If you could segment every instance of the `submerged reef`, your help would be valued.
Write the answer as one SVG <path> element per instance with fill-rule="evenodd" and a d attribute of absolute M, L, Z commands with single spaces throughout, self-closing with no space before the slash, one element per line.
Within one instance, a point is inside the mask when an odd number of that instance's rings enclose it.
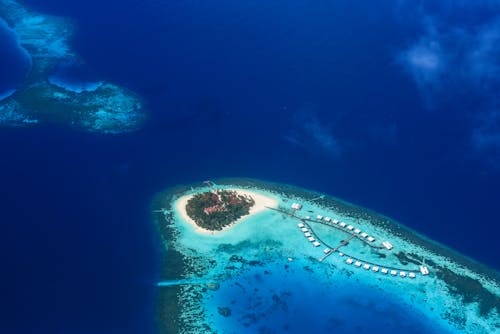
<path fill-rule="evenodd" d="M 26 8 L 16 1 L 8 0 L 0 0 L 0 15 L 17 37 L 19 46 L 31 57 L 31 69 L 21 86 L 9 95 L 0 100 L 0 126 L 32 126 L 36 124 L 64 124 L 80 128 L 86 131 L 104 133 L 119 133 L 137 130 L 143 125 L 146 117 L 143 104 L 137 95 L 127 89 L 108 82 L 72 82 L 70 77 L 60 78 L 52 74 L 63 64 L 72 63 L 80 64 L 84 62 L 70 49 L 70 42 L 75 29 L 74 23 L 67 19 L 37 13 Z"/>
<path fill-rule="evenodd" d="M 349 333 L 356 332 L 404 331 L 408 333 L 466 333 L 489 334 L 500 330 L 500 280 L 498 272 L 463 256 L 431 240 L 380 214 L 329 196 L 291 186 L 248 179 L 221 179 L 214 182 L 212 187 L 189 185 L 169 189 L 156 195 L 152 203 L 153 217 L 165 247 L 162 281 L 158 289 L 157 320 L 161 333 L 235 333 L 275 332 L 302 333 L 308 331 Z M 214 235 L 200 233 L 179 214 L 177 203 L 187 195 L 203 194 L 210 190 L 229 190 L 242 189 L 279 199 L 279 206 L 254 215 L 231 228 Z"/>

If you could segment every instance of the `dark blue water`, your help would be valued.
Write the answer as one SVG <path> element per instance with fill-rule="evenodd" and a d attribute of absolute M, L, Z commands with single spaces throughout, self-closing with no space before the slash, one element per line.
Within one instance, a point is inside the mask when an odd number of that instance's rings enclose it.
<path fill-rule="evenodd" d="M 392 2 L 379 3 L 340 1 L 309 4 L 299 1 L 261 1 L 245 4 L 229 1 L 209 3 L 118 1 L 88 1 L 80 3 L 32 0 L 27 2 L 43 12 L 72 17 L 80 26 L 73 46 L 99 76 L 134 90 L 144 98 L 151 112 L 151 123 L 139 133 L 113 137 L 90 135 L 59 129 L 1 130 L 0 139 L 2 190 L 0 249 L 2 264 L 2 333 L 153 333 L 153 285 L 158 274 L 159 257 L 154 230 L 149 220 L 149 202 L 153 193 L 170 185 L 216 177 L 245 176 L 289 183 L 333 194 L 383 213 L 459 251 L 499 269 L 497 235 L 500 174 L 495 165 L 499 150 L 479 151 L 469 143 L 474 123 L 470 110 L 481 95 L 447 101 L 440 112 L 428 111 L 415 84 L 395 61 L 397 52 L 418 39 L 423 30 L 419 22 L 410 20 L 403 26 Z M 12 59 L 1 53 L 1 59 Z"/>

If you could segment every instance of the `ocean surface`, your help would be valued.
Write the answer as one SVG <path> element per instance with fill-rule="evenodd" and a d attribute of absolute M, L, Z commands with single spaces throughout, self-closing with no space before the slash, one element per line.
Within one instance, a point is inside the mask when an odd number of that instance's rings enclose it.
<path fill-rule="evenodd" d="M 160 270 L 160 248 L 148 207 L 154 193 L 166 187 L 218 177 L 242 176 L 287 183 L 331 194 L 387 215 L 417 231 L 491 267 L 500 269 L 498 235 L 500 184 L 500 113 L 497 93 L 500 83 L 494 75 L 500 66 L 495 41 L 499 40 L 500 5 L 488 1 L 454 6 L 445 1 L 414 7 L 404 1 L 369 2 L 335 1 L 257 1 L 246 3 L 230 1 L 84 1 L 30 0 L 24 2 L 40 12 L 72 18 L 78 26 L 73 46 L 94 75 L 134 90 L 142 97 L 150 113 L 149 125 L 136 133 L 112 136 L 89 134 L 66 128 L 0 129 L 1 220 L 0 255 L 2 265 L 0 333 L 154 333 L 155 286 Z M 16 87 L 25 74 L 26 56 L 14 48 L 11 36 L 0 22 L 0 94 Z M 463 51 L 475 46 L 477 52 L 470 55 Z M 457 57 L 476 60 L 464 65 Z M 456 76 L 447 73 L 457 64 Z M 484 32 L 484 40 L 475 36 Z"/>

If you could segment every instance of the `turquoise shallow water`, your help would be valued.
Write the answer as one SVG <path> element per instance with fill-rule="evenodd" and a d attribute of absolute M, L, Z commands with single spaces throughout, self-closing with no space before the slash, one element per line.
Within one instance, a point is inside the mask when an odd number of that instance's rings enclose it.
<path fill-rule="evenodd" d="M 498 309 L 493 308 L 488 314 L 479 314 L 480 297 L 472 302 L 465 302 L 462 295 L 455 293 L 458 287 L 450 285 L 443 273 L 449 269 L 480 284 L 493 300 L 498 300 L 499 290 L 498 279 L 487 277 L 445 255 L 427 247 L 408 232 L 389 222 L 369 218 L 361 208 L 324 205 L 323 201 L 310 201 L 311 196 L 299 197 L 298 193 L 276 191 L 254 187 L 249 190 L 278 199 L 280 209 L 287 211 L 293 202 L 303 203 L 303 208 L 293 217 L 274 210 L 268 210 L 249 217 L 227 231 L 211 235 L 197 233 L 192 225 L 186 224 L 177 210 L 166 212 L 175 236 L 170 245 L 185 257 L 186 269 L 180 278 L 187 284 L 177 281 L 170 282 L 180 286 L 180 317 L 185 333 L 194 333 L 202 329 L 218 333 L 303 333 L 307 331 L 349 333 L 400 331 L 411 333 L 494 333 L 499 327 Z M 345 229 L 330 227 L 316 220 L 317 214 L 337 219 L 374 237 L 375 241 L 369 243 L 355 238 L 339 250 L 366 263 L 374 263 L 387 268 L 399 268 L 395 276 L 361 268 L 346 263 L 347 257 L 334 253 L 323 261 L 318 261 L 324 254 L 325 242 L 330 245 L 337 245 L 352 233 Z M 307 222 L 322 242 L 322 246 L 314 247 L 297 224 Z M 430 269 L 430 275 L 422 275 L 418 269 L 422 263 Z M 400 271 L 417 273 L 415 278 L 399 277 Z M 390 250 L 381 247 L 382 241 L 389 241 L 395 247 Z M 206 282 L 219 284 L 217 289 L 207 287 Z M 196 188 L 188 192 L 206 191 L 208 188 Z M 305 216 L 311 216 L 310 220 L 304 221 Z"/>

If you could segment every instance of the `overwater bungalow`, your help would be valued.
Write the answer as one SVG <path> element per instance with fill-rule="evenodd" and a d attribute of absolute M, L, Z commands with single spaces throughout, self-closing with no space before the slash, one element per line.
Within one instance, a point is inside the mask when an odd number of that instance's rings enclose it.
<path fill-rule="evenodd" d="M 317 215 L 316 218 L 318 220 L 322 220 L 323 218 L 323 216 L 321 215 Z"/>
<path fill-rule="evenodd" d="M 396 276 L 397 275 L 397 271 L 395 270 L 391 270 L 390 273 L 392 276 Z"/>
<path fill-rule="evenodd" d="M 324 218 L 325 222 L 330 222 L 331 220 L 331 218 L 330 217 L 326 217 Z"/>
<path fill-rule="evenodd" d="M 384 241 L 383 243 L 382 241 L 382 244 L 386 249 L 391 250 L 393 248 L 392 243 L 391 245 L 388 241 Z"/>
<path fill-rule="evenodd" d="M 296 225 L 300 228 L 303 228 L 305 225 L 302 223 L 300 223 Z"/>
<path fill-rule="evenodd" d="M 355 234 L 358 234 L 362 231 L 358 228 L 357 228 L 353 231 Z"/>
<path fill-rule="evenodd" d="M 375 240 L 375 238 L 370 236 L 366 239 L 370 242 L 376 241 Z"/>
<path fill-rule="evenodd" d="M 351 264 L 353 263 L 353 259 L 349 258 L 346 260 L 346 263 L 350 265 Z"/>
<path fill-rule="evenodd" d="M 422 274 L 423 275 L 428 275 L 429 273 L 429 272 L 428 268 L 424 266 L 420 266 L 420 271 Z"/>
<path fill-rule="evenodd" d="M 341 222 L 340 221 L 339 226 L 344 227 L 347 225 L 345 222 Z"/>
<path fill-rule="evenodd" d="M 311 233 L 307 232 L 303 234 L 305 235 L 304 236 L 307 238 L 311 237 L 312 236 Z"/>
<path fill-rule="evenodd" d="M 313 244 L 314 247 L 319 247 L 321 245 L 318 241 L 314 241 Z"/>
<path fill-rule="evenodd" d="M 340 222 L 336 219 L 333 219 L 332 222 L 333 224 L 337 224 Z"/>
<path fill-rule="evenodd" d="M 300 231 L 304 232 L 308 232 L 308 229 L 305 227 L 304 227 L 300 229 L 302 230 Z"/>
<path fill-rule="evenodd" d="M 408 276 L 411 278 L 415 278 L 416 277 L 415 273 L 411 272 L 410 272 Z"/>
<path fill-rule="evenodd" d="M 332 251 L 331 250 L 330 248 L 326 248 L 322 251 L 326 254 L 328 254 Z"/>
<path fill-rule="evenodd" d="M 314 242 L 315 240 L 315 238 L 311 236 L 312 237 L 310 237 L 307 239 L 311 242 Z"/>
<path fill-rule="evenodd" d="M 291 206 L 291 207 L 293 210 L 297 210 L 297 211 L 302 209 L 302 205 L 298 203 L 293 203 Z"/>
<path fill-rule="evenodd" d="M 347 229 L 351 231 L 352 230 L 355 228 L 351 225 L 350 225 L 346 227 L 348 228 Z"/>
<path fill-rule="evenodd" d="M 374 265 L 372 268 L 373 273 L 374 272 L 378 272 L 379 271 L 379 267 Z"/>
<path fill-rule="evenodd" d="M 355 264 L 356 265 L 354 266 L 361 267 L 362 263 L 360 261 L 356 261 Z"/>
<path fill-rule="evenodd" d="M 370 265 L 368 264 L 364 264 L 363 268 L 366 270 L 369 270 L 370 269 Z"/>
<path fill-rule="evenodd" d="M 365 238 L 369 235 L 365 232 L 364 232 L 359 235 L 364 238 Z"/>
<path fill-rule="evenodd" d="M 381 271 L 381 273 L 386 274 L 388 273 L 388 270 L 386 268 L 382 268 Z"/>
<path fill-rule="evenodd" d="M 407 273 L 403 271 L 400 272 L 400 277 L 404 278 L 405 277 L 407 276 Z"/>

